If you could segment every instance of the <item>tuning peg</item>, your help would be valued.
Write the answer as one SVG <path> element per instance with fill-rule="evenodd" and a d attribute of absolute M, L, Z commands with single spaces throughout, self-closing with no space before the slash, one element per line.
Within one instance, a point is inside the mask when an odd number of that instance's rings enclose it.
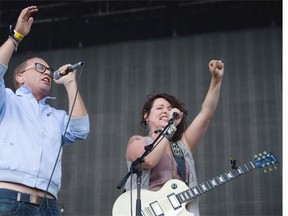
<path fill-rule="evenodd" d="M 268 170 L 264 169 L 264 173 L 267 173 L 267 171 Z"/>
<path fill-rule="evenodd" d="M 263 154 L 266 155 L 268 153 L 265 151 L 263 151 Z"/>
<path fill-rule="evenodd" d="M 259 156 L 262 157 L 262 153 L 259 153 Z"/>
<path fill-rule="evenodd" d="M 277 168 L 278 167 L 274 166 L 274 169 L 277 170 Z"/>
<path fill-rule="evenodd" d="M 257 158 L 259 157 L 256 155 L 254 155 L 255 160 Z"/>

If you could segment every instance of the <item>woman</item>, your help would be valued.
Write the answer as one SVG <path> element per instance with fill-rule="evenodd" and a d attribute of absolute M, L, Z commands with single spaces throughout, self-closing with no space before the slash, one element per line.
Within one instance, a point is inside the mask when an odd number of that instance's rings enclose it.
<path fill-rule="evenodd" d="M 130 138 L 128 143 L 126 155 L 129 169 L 133 161 L 142 156 L 145 151 L 145 146 L 149 145 L 157 138 L 154 148 L 145 158 L 141 166 L 143 170 L 141 178 L 141 188 L 156 191 L 160 189 L 169 179 L 179 179 L 185 182 L 190 188 L 198 184 L 195 171 L 193 155 L 196 150 L 198 144 L 206 132 L 219 100 L 220 92 L 224 70 L 224 65 L 221 60 L 211 60 L 209 63 L 209 69 L 211 73 L 211 80 L 208 92 L 202 105 L 201 111 L 199 113 L 190 124 L 186 124 L 186 120 L 187 112 L 180 101 L 173 96 L 164 93 L 155 95 L 150 97 L 143 107 L 141 124 L 148 130 L 143 136 L 135 135 Z M 197 216 L 199 215 L 198 201 L 197 199 L 186 206 L 187 210 Z M 136 189 L 136 175 L 132 175 L 132 188 Z M 130 190 L 130 180 L 127 180 L 126 189 Z M 165 130 L 159 138 L 159 134 L 164 128 Z M 181 164 L 183 158 L 185 162 Z M 168 127 L 165 126 L 170 122 Z"/>

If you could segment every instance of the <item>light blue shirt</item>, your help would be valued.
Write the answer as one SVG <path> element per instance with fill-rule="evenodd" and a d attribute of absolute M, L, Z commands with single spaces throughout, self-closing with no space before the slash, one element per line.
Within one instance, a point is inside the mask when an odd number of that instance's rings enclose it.
<path fill-rule="evenodd" d="M 61 184 L 61 159 L 62 151 L 61 147 L 62 139 L 62 135 L 65 144 L 73 143 L 77 140 L 81 140 L 86 138 L 90 130 L 89 119 L 88 115 L 76 118 L 71 118 L 66 134 L 65 131 L 69 117 L 65 111 L 56 109 L 45 103 L 47 97 L 37 102 L 28 87 L 24 86 L 20 87 L 15 93 L 10 89 L 6 88 L 3 77 L 8 67 L 0 63 L 0 181 L 5 181 L 18 183 L 26 185 L 30 187 L 35 187 L 45 191 L 47 188 L 52 171 L 57 158 L 57 155 L 60 149 L 60 155 L 48 191 L 50 193 L 57 198 L 57 195 L 60 190 Z"/>

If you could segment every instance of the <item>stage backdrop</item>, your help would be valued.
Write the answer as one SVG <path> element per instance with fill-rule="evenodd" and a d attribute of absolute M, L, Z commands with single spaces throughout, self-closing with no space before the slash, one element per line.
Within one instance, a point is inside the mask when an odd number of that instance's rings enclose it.
<path fill-rule="evenodd" d="M 183 101 L 189 111 L 188 118 L 190 122 L 199 112 L 210 82 L 210 74 L 207 63 L 212 59 L 221 59 L 225 64 L 225 72 L 219 104 L 206 135 L 198 147 L 195 157 L 199 183 L 223 173 L 231 169 L 230 156 L 237 161 L 236 166 L 253 160 L 253 155 L 265 151 L 275 153 L 279 160 L 278 170 L 266 174 L 259 168 L 199 197 L 202 216 L 250 216 L 282 216 L 282 52 L 282 31 L 279 27 L 228 32 L 221 32 L 193 35 L 189 37 L 125 42 L 78 49 L 53 50 L 45 52 L 14 54 L 6 78 L 7 86 L 11 86 L 11 69 L 25 58 L 32 56 L 44 57 L 55 68 L 67 63 L 84 62 L 84 67 L 77 72 L 81 92 L 89 112 L 91 124 L 91 131 L 87 140 L 75 144 L 64 148 L 62 190 L 58 197 L 64 215 L 79 216 L 93 215 L 110 216 L 113 204 L 122 191 L 116 188 L 119 182 L 127 173 L 125 154 L 126 144 L 131 135 L 139 133 L 140 110 L 148 94 L 158 92 L 165 92 L 175 95 Z M 64 87 L 53 84 L 52 95 L 58 99 L 51 102 L 55 107 L 67 109 L 67 99 Z"/>

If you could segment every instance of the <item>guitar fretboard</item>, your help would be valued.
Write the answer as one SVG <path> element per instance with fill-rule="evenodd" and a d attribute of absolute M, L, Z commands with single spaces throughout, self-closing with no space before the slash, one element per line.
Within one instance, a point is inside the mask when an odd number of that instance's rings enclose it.
<path fill-rule="evenodd" d="M 213 178 L 197 185 L 176 195 L 176 196 L 178 200 L 181 204 L 191 200 L 211 190 L 240 176 L 246 173 L 255 169 L 254 163 L 250 162 L 245 164 L 244 164 L 237 168 L 238 169 L 233 169 L 220 175 Z"/>

